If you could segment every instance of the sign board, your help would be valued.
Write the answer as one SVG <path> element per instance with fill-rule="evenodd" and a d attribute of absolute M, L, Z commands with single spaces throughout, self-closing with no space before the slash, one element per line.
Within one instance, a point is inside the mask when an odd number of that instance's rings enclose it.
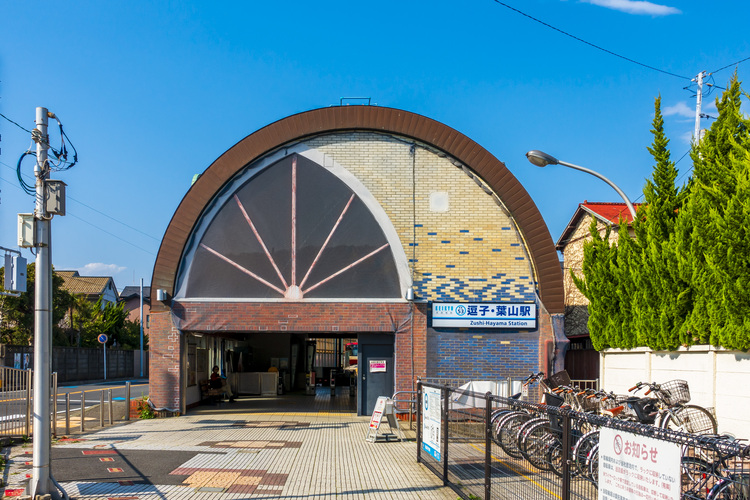
<path fill-rule="evenodd" d="M 441 407 L 442 403 L 441 390 L 440 388 L 423 387 L 422 418 L 422 449 L 427 453 L 438 461 L 441 461 L 441 447 L 442 423 L 441 419 L 442 415 Z"/>
<path fill-rule="evenodd" d="M 536 328 L 537 324 L 536 320 L 537 312 L 535 303 L 436 303 L 432 304 L 432 327 L 439 327 L 502 328 Z"/>
<path fill-rule="evenodd" d="M 389 398 L 382 396 L 377 399 L 371 419 L 369 426 L 370 429 L 378 429 L 380 425 L 387 400 Z"/>
<path fill-rule="evenodd" d="M 380 427 L 383 415 L 385 416 L 389 424 L 391 431 L 395 428 L 398 434 L 398 438 L 402 441 L 403 437 L 401 434 L 400 427 L 394 413 L 393 402 L 390 398 L 383 396 L 377 398 L 376 404 L 371 418 L 366 438 L 367 441 L 373 442 L 377 439 L 378 431 Z M 392 431 L 389 435 L 393 435 Z M 386 441 L 388 438 L 386 435 Z"/>
<path fill-rule="evenodd" d="M 369 363 L 369 369 L 370 373 L 385 372 L 386 372 L 386 360 L 370 360 Z"/>
<path fill-rule="evenodd" d="M 99 343 L 105 344 L 107 342 L 108 338 L 106 334 L 100 334 L 97 338 Z"/>
<path fill-rule="evenodd" d="M 599 456 L 598 500 L 647 500 L 651 499 L 668 500 L 679 500 L 681 487 L 681 454 L 680 445 L 604 427 L 600 429 Z"/>

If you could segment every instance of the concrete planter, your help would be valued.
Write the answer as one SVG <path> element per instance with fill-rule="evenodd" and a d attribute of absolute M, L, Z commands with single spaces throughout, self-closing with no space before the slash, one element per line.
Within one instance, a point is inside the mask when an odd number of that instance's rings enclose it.
<path fill-rule="evenodd" d="M 610 349 L 601 352 L 600 365 L 601 388 L 623 394 L 638 382 L 663 382 L 676 379 L 685 379 L 689 384 L 691 395 L 691 403 L 715 409 L 720 433 L 726 432 L 741 437 L 750 437 L 750 361 L 750 353 L 723 349 L 710 346 L 703 345 L 681 348 L 676 351 L 653 351 L 647 348 L 638 348 L 630 350 Z"/>

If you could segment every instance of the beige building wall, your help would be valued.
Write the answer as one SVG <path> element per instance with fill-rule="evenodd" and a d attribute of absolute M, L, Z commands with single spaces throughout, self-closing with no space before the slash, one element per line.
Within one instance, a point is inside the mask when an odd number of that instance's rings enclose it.
<path fill-rule="evenodd" d="M 467 169 L 448 156 L 425 146 L 410 139 L 375 133 L 353 132 L 319 136 L 303 143 L 307 146 L 324 154 L 326 166 L 336 163 L 356 177 L 377 200 L 389 217 L 397 232 L 409 263 L 417 296 L 434 300 L 477 301 L 508 300 L 535 301 L 537 284 L 534 271 L 518 228 L 496 195 Z"/>

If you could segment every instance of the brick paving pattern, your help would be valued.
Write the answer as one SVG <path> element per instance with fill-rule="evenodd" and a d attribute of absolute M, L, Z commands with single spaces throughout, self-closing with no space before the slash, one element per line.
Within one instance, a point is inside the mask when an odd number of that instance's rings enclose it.
<path fill-rule="evenodd" d="M 52 451 L 52 474 L 73 499 L 241 499 L 245 498 L 426 499 L 456 499 L 457 495 L 422 465 L 416 463 L 416 445 L 414 440 L 369 443 L 365 441 L 370 417 L 359 417 L 340 408 L 329 411 L 316 411 L 318 397 L 300 400 L 307 408 L 302 411 L 292 411 L 296 405 L 286 404 L 284 411 L 266 412 L 259 400 L 255 406 L 252 399 L 235 406 L 228 405 L 218 408 L 202 408 L 182 417 L 139 421 L 112 427 L 56 443 Z M 4 497 L 19 496 L 31 470 L 30 448 L 14 447 L 9 460 Z M 82 479 L 83 470 L 89 477 Z M 102 457 L 114 460 L 102 462 Z"/>

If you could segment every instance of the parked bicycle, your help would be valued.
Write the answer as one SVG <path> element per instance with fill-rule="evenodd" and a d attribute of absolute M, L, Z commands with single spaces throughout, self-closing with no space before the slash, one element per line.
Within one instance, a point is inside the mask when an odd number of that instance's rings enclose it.
<path fill-rule="evenodd" d="M 738 449 L 727 452 L 717 450 L 713 452 L 715 458 L 710 460 L 705 456 L 683 456 L 681 460 L 682 482 L 682 498 L 689 499 L 712 500 L 750 500 L 750 470 L 744 467 L 742 459 L 749 456 L 747 448 L 743 448 L 745 453 Z M 707 444 L 712 440 L 725 440 L 735 442 L 734 438 L 730 436 L 710 436 L 706 435 L 699 439 L 699 444 L 703 439 Z"/>
<path fill-rule="evenodd" d="M 655 412 L 652 423 L 656 422 L 657 427 L 685 432 L 692 434 L 717 434 L 718 426 L 715 418 L 709 410 L 700 406 L 686 404 L 691 400 L 688 384 L 685 380 L 674 380 L 660 384 L 640 382 L 628 390 L 634 394 L 642 388 L 647 387 L 646 395 L 653 394 Z M 633 403 L 633 409 L 637 411 L 646 409 L 642 405 Z M 638 418 L 646 418 L 645 413 Z"/>

